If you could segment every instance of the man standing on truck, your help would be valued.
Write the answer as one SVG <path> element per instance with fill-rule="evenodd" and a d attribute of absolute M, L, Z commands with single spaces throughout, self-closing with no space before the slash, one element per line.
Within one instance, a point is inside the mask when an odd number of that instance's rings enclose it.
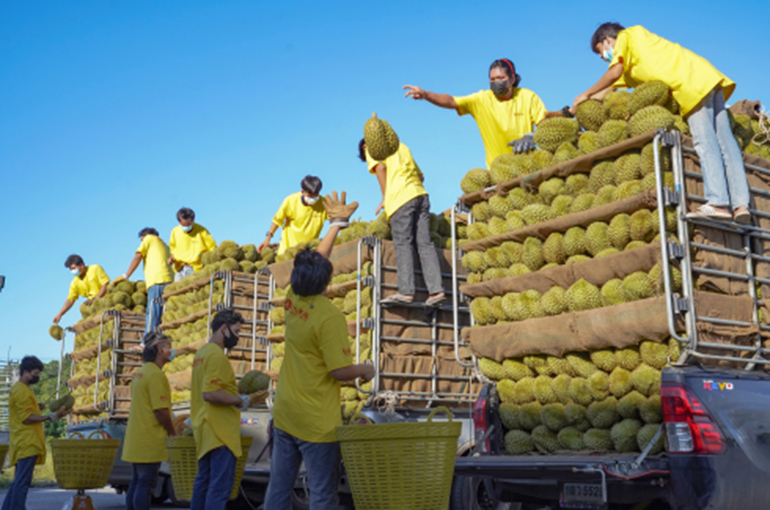
<path fill-rule="evenodd" d="M 270 510 L 290 510 L 292 493 L 300 464 L 303 460 L 307 471 L 310 496 L 310 507 L 314 510 L 336 510 L 339 479 L 340 452 L 335 432 L 336 427 L 342 425 L 340 406 L 340 381 L 349 381 L 358 378 L 368 382 L 374 375 L 374 367 L 369 364 L 352 364 L 352 360 L 345 316 L 323 294 L 332 277 L 332 265 L 328 258 L 339 230 L 347 225 L 358 204 L 346 205 L 344 191 L 339 201 L 335 193 L 324 201 L 330 220 L 330 228 L 315 252 L 308 249 L 297 254 L 291 276 L 291 287 L 286 298 L 286 351 L 278 381 L 273 410 L 273 421 L 271 474 L 264 507 Z"/>
<path fill-rule="evenodd" d="M 87 299 L 86 304 L 89 305 L 96 299 L 103 297 L 106 292 L 110 279 L 100 265 L 93 264 L 87 267 L 80 255 L 72 254 L 66 260 L 64 265 L 75 275 L 71 283 L 68 295 L 61 310 L 58 315 L 54 317 L 53 323 L 58 324 L 64 314 L 68 312 L 81 295 Z"/>
<path fill-rule="evenodd" d="M 9 396 L 10 458 L 10 465 L 16 467 L 13 481 L 4 499 L 2 510 L 25 510 L 27 494 L 32 480 L 34 467 L 45 462 L 46 452 L 43 422 L 58 420 L 68 412 L 64 406 L 56 412 L 45 415 L 38 414 L 44 407 L 38 404 L 30 386 L 39 382 L 40 374 L 44 367 L 42 362 L 36 356 L 25 356 L 21 361 L 19 368 L 19 381 L 13 385 Z"/>
<path fill-rule="evenodd" d="M 178 281 L 202 269 L 203 265 L 201 259 L 202 254 L 216 248 L 216 242 L 206 228 L 194 222 L 196 214 L 191 208 L 183 207 L 177 213 L 177 218 L 179 225 L 172 229 L 169 244 L 171 255 L 168 260 L 168 264 L 172 266 L 175 272 L 174 281 Z"/>
<path fill-rule="evenodd" d="M 608 63 L 609 68 L 597 83 L 575 98 L 571 111 L 575 112 L 578 105 L 587 100 L 594 94 L 611 87 L 635 87 L 645 82 L 658 81 L 667 84 L 690 128 L 695 150 L 700 158 L 706 203 L 687 215 L 691 217 L 706 217 L 719 220 L 732 220 L 739 223 L 750 223 L 748 206 L 750 197 L 741 150 L 733 135 L 725 103 L 735 89 L 735 83 L 716 69 L 710 62 L 677 44 L 662 38 L 638 25 L 627 29 L 620 24 L 607 22 L 601 25 L 592 36 L 590 44 L 592 50 Z"/>
<path fill-rule="evenodd" d="M 236 463 L 241 454 L 240 412 L 248 409 L 250 402 L 248 395 L 239 395 L 235 375 L 224 350 L 235 347 L 243 320 L 241 315 L 230 308 L 217 313 L 211 322 L 212 335 L 207 344 L 196 352 L 193 363 L 191 391 L 191 418 L 197 450 L 198 472 L 195 481 L 191 505 L 191 510 L 224 510 L 234 483 Z"/>
<path fill-rule="evenodd" d="M 168 260 L 170 256 L 169 247 L 160 239 L 157 229 L 146 227 L 139 232 L 140 244 L 125 274 L 118 277 L 115 281 L 129 279 L 138 266 L 140 262 L 144 261 L 144 274 L 147 291 L 146 326 L 145 335 L 154 330 L 160 325 L 162 316 L 162 304 L 155 300 L 162 297 L 163 290 L 167 284 L 173 281 L 174 275 Z"/>
<path fill-rule="evenodd" d="M 403 87 L 407 91 L 406 96 L 418 100 L 425 100 L 439 107 L 456 110 L 459 115 L 471 114 L 476 121 L 486 150 L 486 161 L 488 169 L 496 157 L 510 152 L 511 148 L 516 152 L 528 152 L 536 147 L 533 138 L 532 129 L 546 116 L 546 109 L 541 99 L 531 90 L 519 88 L 521 78 L 511 60 L 502 57 L 491 64 L 489 70 L 490 89 L 481 91 L 465 96 L 455 96 L 427 91 L 417 86 L 407 85 Z"/>
<path fill-rule="evenodd" d="M 384 208 L 391 226 L 397 264 L 398 292 L 383 300 L 381 304 L 413 303 L 415 293 L 414 270 L 414 253 L 416 247 L 429 295 L 425 306 L 439 306 L 445 298 L 438 256 L 430 235 L 430 201 L 427 192 L 423 186 L 424 176 L 414 160 L 406 144 L 400 143 L 398 151 L 383 161 L 376 161 L 368 154 L 364 138 L 359 143 L 359 159 L 368 164 L 369 172 L 377 176 L 383 200 L 374 213 L 378 214 Z"/>
<path fill-rule="evenodd" d="M 168 460 L 165 442 L 166 437 L 176 435 L 172 422 L 171 409 L 171 392 L 167 378 L 162 370 L 165 364 L 173 360 L 175 354 L 168 337 L 158 332 L 151 332 L 145 336 L 142 356 L 144 363 L 134 376 L 131 386 L 131 405 L 123 447 L 122 460 L 132 464 L 133 476 L 126 495 L 126 510 L 150 510 L 152 493 L 156 485 L 161 463 Z"/>
<path fill-rule="evenodd" d="M 266 234 L 266 239 L 256 248 L 260 254 L 269 244 L 278 227 L 283 227 L 281 238 L 277 254 L 281 254 L 288 249 L 300 243 L 311 241 L 319 237 L 327 216 L 326 211 L 319 199 L 319 194 L 322 188 L 322 180 L 316 176 L 307 175 L 301 182 L 301 191 L 285 198 L 273 219 L 270 227 Z"/>

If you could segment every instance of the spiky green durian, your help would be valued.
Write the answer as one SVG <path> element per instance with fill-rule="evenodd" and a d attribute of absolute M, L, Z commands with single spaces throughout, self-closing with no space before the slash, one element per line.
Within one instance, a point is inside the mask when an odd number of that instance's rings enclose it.
<path fill-rule="evenodd" d="M 662 106 L 655 105 L 645 107 L 633 114 L 627 125 L 627 131 L 629 136 L 633 137 L 661 128 L 668 130 L 673 128 L 675 119 L 673 114 Z"/>
<path fill-rule="evenodd" d="M 528 273 L 532 271 L 525 265 L 526 264 L 521 263 L 513 263 L 508 269 L 508 276 L 516 276 Z"/>
<path fill-rule="evenodd" d="M 516 381 L 518 381 L 526 377 L 535 377 L 535 371 L 530 368 L 520 360 L 516 359 L 505 359 L 502 364 L 507 377 Z"/>
<path fill-rule="evenodd" d="M 589 181 L 584 191 L 595 193 L 604 186 L 613 184 L 614 180 L 613 160 L 602 160 L 595 163 L 594 164 L 589 175 Z"/>
<path fill-rule="evenodd" d="M 582 102 L 577 108 L 575 116 L 582 128 L 588 131 L 592 130 L 595 131 L 599 130 L 603 123 L 607 120 L 604 111 L 602 103 L 596 100 L 590 100 Z"/>
<path fill-rule="evenodd" d="M 660 395 L 655 394 L 651 396 L 639 406 L 639 412 L 641 419 L 646 423 L 651 424 L 662 423 L 662 412 Z"/>
<path fill-rule="evenodd" d="M 535 401 L 534 390 L 534 377 L 526 377 L 517 381 L 514 392 L 514 401 L 518 404 L 526 404 Z"/>
<path fill-rule="evenodd" d="M 541 296 L 541 306 L 544 313 L 549 316 L 557 315 L 567 310 L 568 303 L 567 296 L 567 291 L 560 287 L 554 286 Z"/>
<path fill-rule="evenodd" d="M 644 395 L 649 396 L 657 392 L 660 387 L 660 371 L 644 363 L 643 363 L 631 372 L 631 381 L 635 389 Z"/>
<path fill-rule="evenodd" d="M 511 430 L 519 429 L 521 427 L 519 418 L 520 406 L 508 403 L 502 403 L 499 408 L 499 413 L 502 424 L 506 429 Z"/>
<path fill-rule="evenodd" d="M 609 120 L 603 124 L 597 133 L 597 144 L 598 148 L 603 148 L 608 147 L 624 140 L 628 137 L 627 128 L 627 123 L 623 120 Z"/>
<path fill-rule="evenodd" d="M 546 150 L 541 149 L 537 149 L 531 153 L 530 157 L 535 170 L 539 170 L 551 166 L 551 162 L 553 157 L 552 153 Z"/>
<path fill-rule="evenodd" d="M 522 261 L 531 271 L 535 271 L 541 268 L 545 263 L 543 255 L 543 242 L 535 237 L 528 237 L 525 241 L 523 245 Z"/>
<path fill-rule="evenodd" d="M 624 419 L 613 426 L 611 430 L 611 438 L 616 451 L 623 453 L 638 451 L 638 447 L 636 438 L 637 434 L 642 427 L 642 422 L 634 419 Z"/>
<path fill-rule="evenodd" d="M 491 235 L 491 233 L 487 224 L 482 222 L 477 222 L 468 226 L 468 237 L 471 241 L 478 240 L 482 239 Z"/>
<path fill-rule="evenodd" d="M 629 371 L 632 371 L 638 367 L 641 363 L 641 359 L 638 348 L 637 346 L 630 346 L 623 349 L 616 349 L 616 357 L 619 366 Z"/>
<path fill-rule="evenodd" d="M 516 156 L 511 153 L 505 153 L 496 157 L 490 166 L 489 174 L 493 185 L 513 179 L 515 175 L 512 165 Z"/>
<path fill-rule="evenodd" d="M 521 210 L 521 217 L 527 225 L 532 225 L 552 219 L 555 217 L 550 207 L 544 204 L 530 204 Z"/>
<path fill-rule="evenodd" d="M 558 401 L 563 404 L 567 404 L 571 402 L 570 394 L 569 392 L 572 377 L 566 374 L 561 374 L 552 379 L 551 387 Z"/>
<path fill-rule="evenodd" d="M 611 306 L 623 303 L 627 301 L 622 280 L 615 278 L 606 282 L 601 289 L 602 306 Z"/>
<path fill-rule="evenodd" d="M 609 430 L 603 429 L 593 428 L 586 431 L 583 435 L 583 441 L 586 448 L 592 451 L 607 451 L 612 450 L 613 444 Z"/>
<path fill-rule="evenodd" d="M 608 235 L 608 225 L 603 222 L 595 222 L 590 224 L 586 230 L 585 242 L 587 251 L 594 256 L 603 250 L 612 247 Z"/>
<path fill-rule="evenodd" d="M 629 113 L 629 104 L 631 97 L 631 93 L 624 90 L 619 90 L 607 93 L 603 100 L 603 107 L 605 115 L 608 119 L 623 120 L 627 118 Z"/>
<path fill-rule="evenodd" d="M 569 311 L 574 312 L 593 309 L 601 307 L 601 294 L 599 289 L 582 278 L 567 289 L 567 299 Z"/>
<path fill-rule="evenodd" d="M 464 268 L 472 272 L 484 272 L 489 266 L 484 252 L 478 251 L 470 251 L 463 255 L 461 262 Z"/>
<path fill-rule="evenodd" d="M 495 194 L 490 197 L 488 202 L 491 214 L 500 218 L 505 218 L 508 212 L 514 209 L 508 198 L 501 195 Z"/>
<path fill-rule="evenodd" d="M 661 427 L 659 424 L 647 424 L 642 426 L 638 432 L 636 438 L 637 444 L 639 451 L 644 451 L 647 446 L 655 437 Z M 665 434 L 662 432 L 648 454 L 655 455 L 661 453 L 665 448 Z"/>
<path fill-rule="evenodd" d="M 551 453 L 559 449 L 560 445 L 555 434 L 544 425 L 541 425 L 532 430 L 531 436 L 537 450 L 543 453 Z"/>
<path fill-rule="evenodd" d="M 629 99 L 628 106 L 628 113 L 632 116 L 639 111 L 646 107 L 654 105 L 665 107 L 669 99 L 669 86 L 663 82 L 657 81 L 650 81 L 639 84 L 635 87 Z"/>
<path fill-rule="evenodd" d="M 594 207 L 598 207 L 612 202 L 614 200 L 614 196 L 617 189 L 614 185 L 605 185 L 599 189 L 596 193 L 596 197 L 594 203 Z"/>
<path fill-rule="evenodd" d="M 640 241 L 649 242 L 654 238 L 658 230 L 656 222 L 656 219 L 648 209 L 642 209 L 632 214 L 629 221 L 629 234 L 631 239 Z"/>
<path fill-rule="evenodd" d="M 614 351 L 610 349 L 600 349 L 589 352 L 591 361 L 596 367 L 605 372 L 609 373 L 617 366 L 617 362 Z"/>
<path fill-rule="evenodd" d="M 515 393 L 516 383 L 509 379 L 502 379 L 497 382 L 496 387 L 499 396 L 501 401 L 505 403 L 513 404 L 517 403 L 516 395 Z"/>
<path fill-rule="evenodd" d="M 539 186 L 539 191 L 540 197 L 544 200 L 546 204 L 550 205 L 553 199 L 565 191 L 565 182 L 562 178 L 554 177 L 542 182 Z"/>
<path fill-rule="evenodd" d="M 489 307 L 489 298 L 485 297 L 477 297 L 471 303 L 471 312 L 475 321 L 481 325 L 485 325 L 491 323 L 492 317 Z"/>
<path fill-rule="evenodd" d="M 593 398 L 591 394 L 589 384 L 586 378 L 582 377 L 573 377 L 570 382 L 569 395 L 572 401 L 583 406 L 588 406 L 593 402 Z"/>
<path fill-rule="evenodd" d="M 579 130 L 579 124 L 577 120 L 560 117 L 554 117 L 541 121 L 534 133 L 534 140 L 538 147 L 553 152 L 562 144 L 566 142 L 575 142 L 577 139 L 577 134 Z"/>
<path fill-rule="evenodd" d="M 534 451 L 534 444 L 532 438 L 528 433 L 521 430 L 511 430 L 504 436 L 504 442 L 505 450 L 508 455 L 520 455 Z"/>
<path fill-rule="evenodd" d="M 625 394 L 618 402 L 618 411 L 621 416 L 628 419 L 631 418 L 635 419 L 639 417 L 640 413 L 640 408 L 643 403 L 646 402 L 647 398 L 636 390 L 632 390 Z"/>
<path fill-rule="evenodd" d="M 586 416 L 593 427 L 606 429 L 611 427 L 614 424 L 619 421 L 620 417 L 617 410 L 617 399 L 611 396 L 599 402 L 594 402 L 588 406 Z"/>
<path fill-rule="evenodd" d="M 655 296 L 655 291 L 647 273 L 642 271 L 638 271 L 626 276 L 623 280 L 623 288 L 628 302 L 629 301 L 634 301 Z"/>
<path fill-rule="evenodd" d="M 618 398 L 622 398 L 633 389 L 633 385 L 631 381 L 631 372 L 617 365 L 612 371 L 609 376 L 609 390 L 611 394 Z"/>
<path fill-rule="evenodd" d="M 505 378 L 505 372 L 501 364 L 492 359 L 488 358 L 480 358 L 478 361 L 479 368 L 483 374 L 491 379 L 496 380 L 500 380 Z"/>
<path fill-rule="evenodd" d="M 520 321 L 545 316 L 545 314 L 540 303 L 541 295 L 537 290 L 529 290 L 520 294 L 516 300 L 513 307 L 513 320 Z"/>
<path fill-rule="evenodd" d="M 565 232 L 562 243 L 563 248 L 565 255 L 569 257 L 585 253 L 586 249 L 585 234 L 585 229 L 578 226 L 570 228 Z"/>
<path fill-rule="evenodd" d="M 541 425 L 540 413 L 542 406 L 538 401 L 532 401 L 522 405 L 521 404 L 519 418 L 522 429 L 530 431 Z"/>
<path fill-rule="evenodd" d="M 573 199 L 570 195 L 558 195 L 551 203 L 551 209 L 553 213 L 554 217 L 563 216 L 570 213 L 570 210 Z"/>
<path fill-rule="evenodd" d="M 573 173 L 566 178 L 565 183 L 565 193 L 572 195 L 576 195 L 582 191 L 586 187 L 588 183 L 588 175 L 584 173 Z"/>

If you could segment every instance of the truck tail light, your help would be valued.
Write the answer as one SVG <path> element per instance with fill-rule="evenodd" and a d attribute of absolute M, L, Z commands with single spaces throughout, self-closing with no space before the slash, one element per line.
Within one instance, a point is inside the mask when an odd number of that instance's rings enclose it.
<path fill-rule="evenodd" d="M 720 429 L 707 410 L 691 389 L 681 384 L 664 382 L 661 388 L 661 403 L 668 445 L 668 452 L 672 454 L 682 453 L 697 454 L 723 454 L 726 450 L 726 442 Z"/>
<path fill-rule="evenodd" d="M 487 454 L 491 452 L 489 438 L 485 437 L 488 429 L 487 408 L 487 396 L 484 390 L 476 402 L 475 401 L 473 412 L 474 434 L 474 439 L 478 453 Z"/>

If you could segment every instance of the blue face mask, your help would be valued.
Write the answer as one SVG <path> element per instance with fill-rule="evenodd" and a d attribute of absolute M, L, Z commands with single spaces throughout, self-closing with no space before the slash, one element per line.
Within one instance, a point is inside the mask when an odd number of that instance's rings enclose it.
<path fill-rule="evenodd" d="M 175 351 L 173 347 L 172 349 L 171 347 L 170 352 L 168 359 L 169 357 L 169 362 L 172 362 L 175 358 Z"/>
<path fill-rule="evenodd" d="M 602 51 L 602 59 L 608 63 L 611 63 L 613 58 L 613 52 L 614 48 L 610 47 L 609 49 L 605 50 Z"/>
<path fill-rule="evenodd" d="M 191 225 L 187 226 L 181 226 L 181 228 L 184 232 L 188 233 L 192 230 L 193 226 L 194 225 Z"/>

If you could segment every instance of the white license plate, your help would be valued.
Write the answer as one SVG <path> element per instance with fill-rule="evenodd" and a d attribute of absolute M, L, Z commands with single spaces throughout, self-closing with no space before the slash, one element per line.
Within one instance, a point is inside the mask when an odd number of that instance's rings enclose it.
<path fill-rule="evenodd" d="M 563 487 L 563 502 L 565 506 L 578 503 L 587 504 L 585 503 L 603 505 L 602 489 L 602 485 L 598 484 L 566 483 Z"/>

